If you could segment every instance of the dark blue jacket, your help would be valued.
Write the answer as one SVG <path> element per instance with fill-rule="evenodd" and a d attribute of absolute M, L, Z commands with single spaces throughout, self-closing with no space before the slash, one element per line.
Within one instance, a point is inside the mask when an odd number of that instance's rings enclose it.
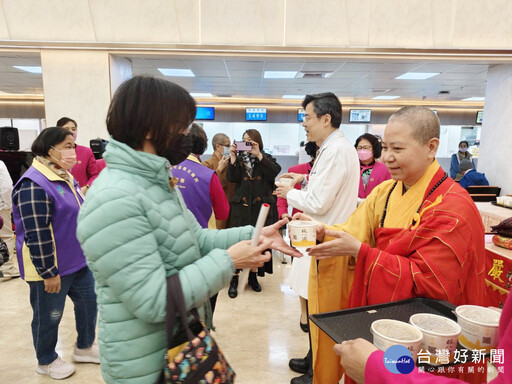
<path fill-rule="evenodd" d="M 458 156 L 458 153 L 456 153 L 451 156 L 450 173 L 450 178 L 455 179 L 456 177 L 460 172 Z M 471 157 L 467 157 L 465 158 L 471 159 L 472 163 L 474 169 L 476 169 L 474 159 Z"/>
<path fill-rule="evenodd" d="M 473 169 L 471 169 L 466 172 L 464 176 L 460 179 L 460 184 L 463 188 L 467 188 L 469 186 L 476 185 L 480 185 L 486 186 L 490 184 L 486 178 L 484 173 L 480 173 Z"/>

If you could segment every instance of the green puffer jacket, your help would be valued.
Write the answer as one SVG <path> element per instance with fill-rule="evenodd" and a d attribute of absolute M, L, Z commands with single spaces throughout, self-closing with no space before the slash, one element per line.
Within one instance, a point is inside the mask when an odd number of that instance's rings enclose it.
<path fill-rule="evenodd" d="M 166 346 L 165 326 L 166 302 L 166 277 L 178 272 L 183 289 L 187 308 L 202 307 L 212 295 L 228 284 L 234 271 L 234 264 L 225 249 L 239 241 L 251 238 L 253 230 L 251 226 L 228 229 L 221 231 L 202 229 L 194 217 L 187 209 L 179 192 L 169 186 L 169 164 L 164 158 L 144 152 L 136 151 L 124 144 L 112 139 L 105 153 L 106 167 L 91 187 L 79 214 L 77 235 L 94 276 L 99 311 L 98 334 L 102 375 L 108 384 L 152 384 L 156 382 L 162 367 Z"/>

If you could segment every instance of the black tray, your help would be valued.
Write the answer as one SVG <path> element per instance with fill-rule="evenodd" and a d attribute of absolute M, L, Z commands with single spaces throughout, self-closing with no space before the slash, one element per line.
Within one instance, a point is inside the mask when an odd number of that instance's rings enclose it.
<path fill-rule="evenodd" d="M 408 322 L 411 315 L 418 313 L 431 313 L 447 317 L 453 320 L 457 321 L 456 316 L 454 312 L 455 306 L 449 302 L 425 298 L 414 298 L 401 301 L 362 307 L 318 314 L 310 315 L 310 319 L 323 331 L 332 339 L 337 343 L 358 338 L 362 338 L 372 342 L 373 338 L 370 328 L 373 321 L 381 319 L 391 319 Z"/>
<path fill-rule="evenodd" d="M 512 209 L 512 207 L 507 206 L 500 204 L 499 205 L 496 201 L 492 201 L 491 204 L 492 204 L 499 207 L 510 209 Z"/>

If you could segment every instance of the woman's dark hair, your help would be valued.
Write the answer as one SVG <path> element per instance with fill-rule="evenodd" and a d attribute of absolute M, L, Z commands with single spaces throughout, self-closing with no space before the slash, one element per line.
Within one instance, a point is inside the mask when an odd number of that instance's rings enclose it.
<path fill-rule="evenodd" d="M 251 139 L 253 141 L 257 143 L 258 143 L 260 151 L 263 153 L 263 144 L 262 140 L 261 135 L 258 130 L 254 129 L 249 129 L 244 132 L 244 136 L 246 133 Z"/>
<path fill-rule="evenodd" d="M 134 149 L 141 149 L 145 139 L 149 135 L 158 155 L 168 149 L 171 142 L 189 125 L 193 122 L 196 112 L 195 101 L 185 89 L 180 86 L 169 81 L 148 76 L 137 76 L 124 82 L 117 90 L 111 102 L 108 112 L 106 122 L 108 131 L 114 139 L 124 143 Z"/>
<path fill-rule="evenodd" d="M 305 144 L 305 150 L 308 155 L 314 159 L 315 159 L 317 154 L 318 148 L 317 144 L 314 142 L 309 142 Z"/>
<path fill-rule="evenodd" d="M 468 141 L 462 140 L 464 141 L 460 141 L 458 145 L 459 148 L 461 144 L 464 143 L 465 143 L 468 148 L 469 148 L 469 144 Z"/>
<path fill-rule="evenodd" d="M 382 147 L 382 145 L 378 138 L 372 134 L 366 133 L 357 138 L 356 142 L 355 143 L 356 150 L 359 143 L 362 139 L 364 139 L 370 142 L 372 146 L 373 154 L 374 159 L 377 159 L 381 157 Z"/>
<path fill-rule="evenodd" d="M 32 145 L 31 150 L 34 155 L 43 157 L 48 156 L 50 148 L 64 141 L 67 136 L 72 136 L 72 132 L 71 132 L 64 128 L 60 127 L 51 127 L 44 129 L 34 141 Z"/>
<path fill-rule="evenodd" d="M 59 119 L 56 124 L 57 127 L 62 127 L 69 122 L 70 122 L 74 123 L 75 127 L 79 127 L 78 126 L 76 122 L 76 121 L 68 117 L 63 117 Z"/>
<path fill-rule="evenodd" d="M 205 151 L 207 147 L 207 136 L 204 130 L 201 126 L 196 123 L 193 123 L 190 129 L 189 135 L 191 136 L 193 144 L 192 153 L 198 155 L 202 155 Z"/>

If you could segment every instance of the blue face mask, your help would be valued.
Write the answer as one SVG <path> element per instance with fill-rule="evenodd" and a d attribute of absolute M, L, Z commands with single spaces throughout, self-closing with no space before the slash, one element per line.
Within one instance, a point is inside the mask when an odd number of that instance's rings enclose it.
<path fill-rule="evenodd" d="M 459 152 L 463 153 L 467 152 L 468 149 L 466 148 L 459 148 Z"/>

